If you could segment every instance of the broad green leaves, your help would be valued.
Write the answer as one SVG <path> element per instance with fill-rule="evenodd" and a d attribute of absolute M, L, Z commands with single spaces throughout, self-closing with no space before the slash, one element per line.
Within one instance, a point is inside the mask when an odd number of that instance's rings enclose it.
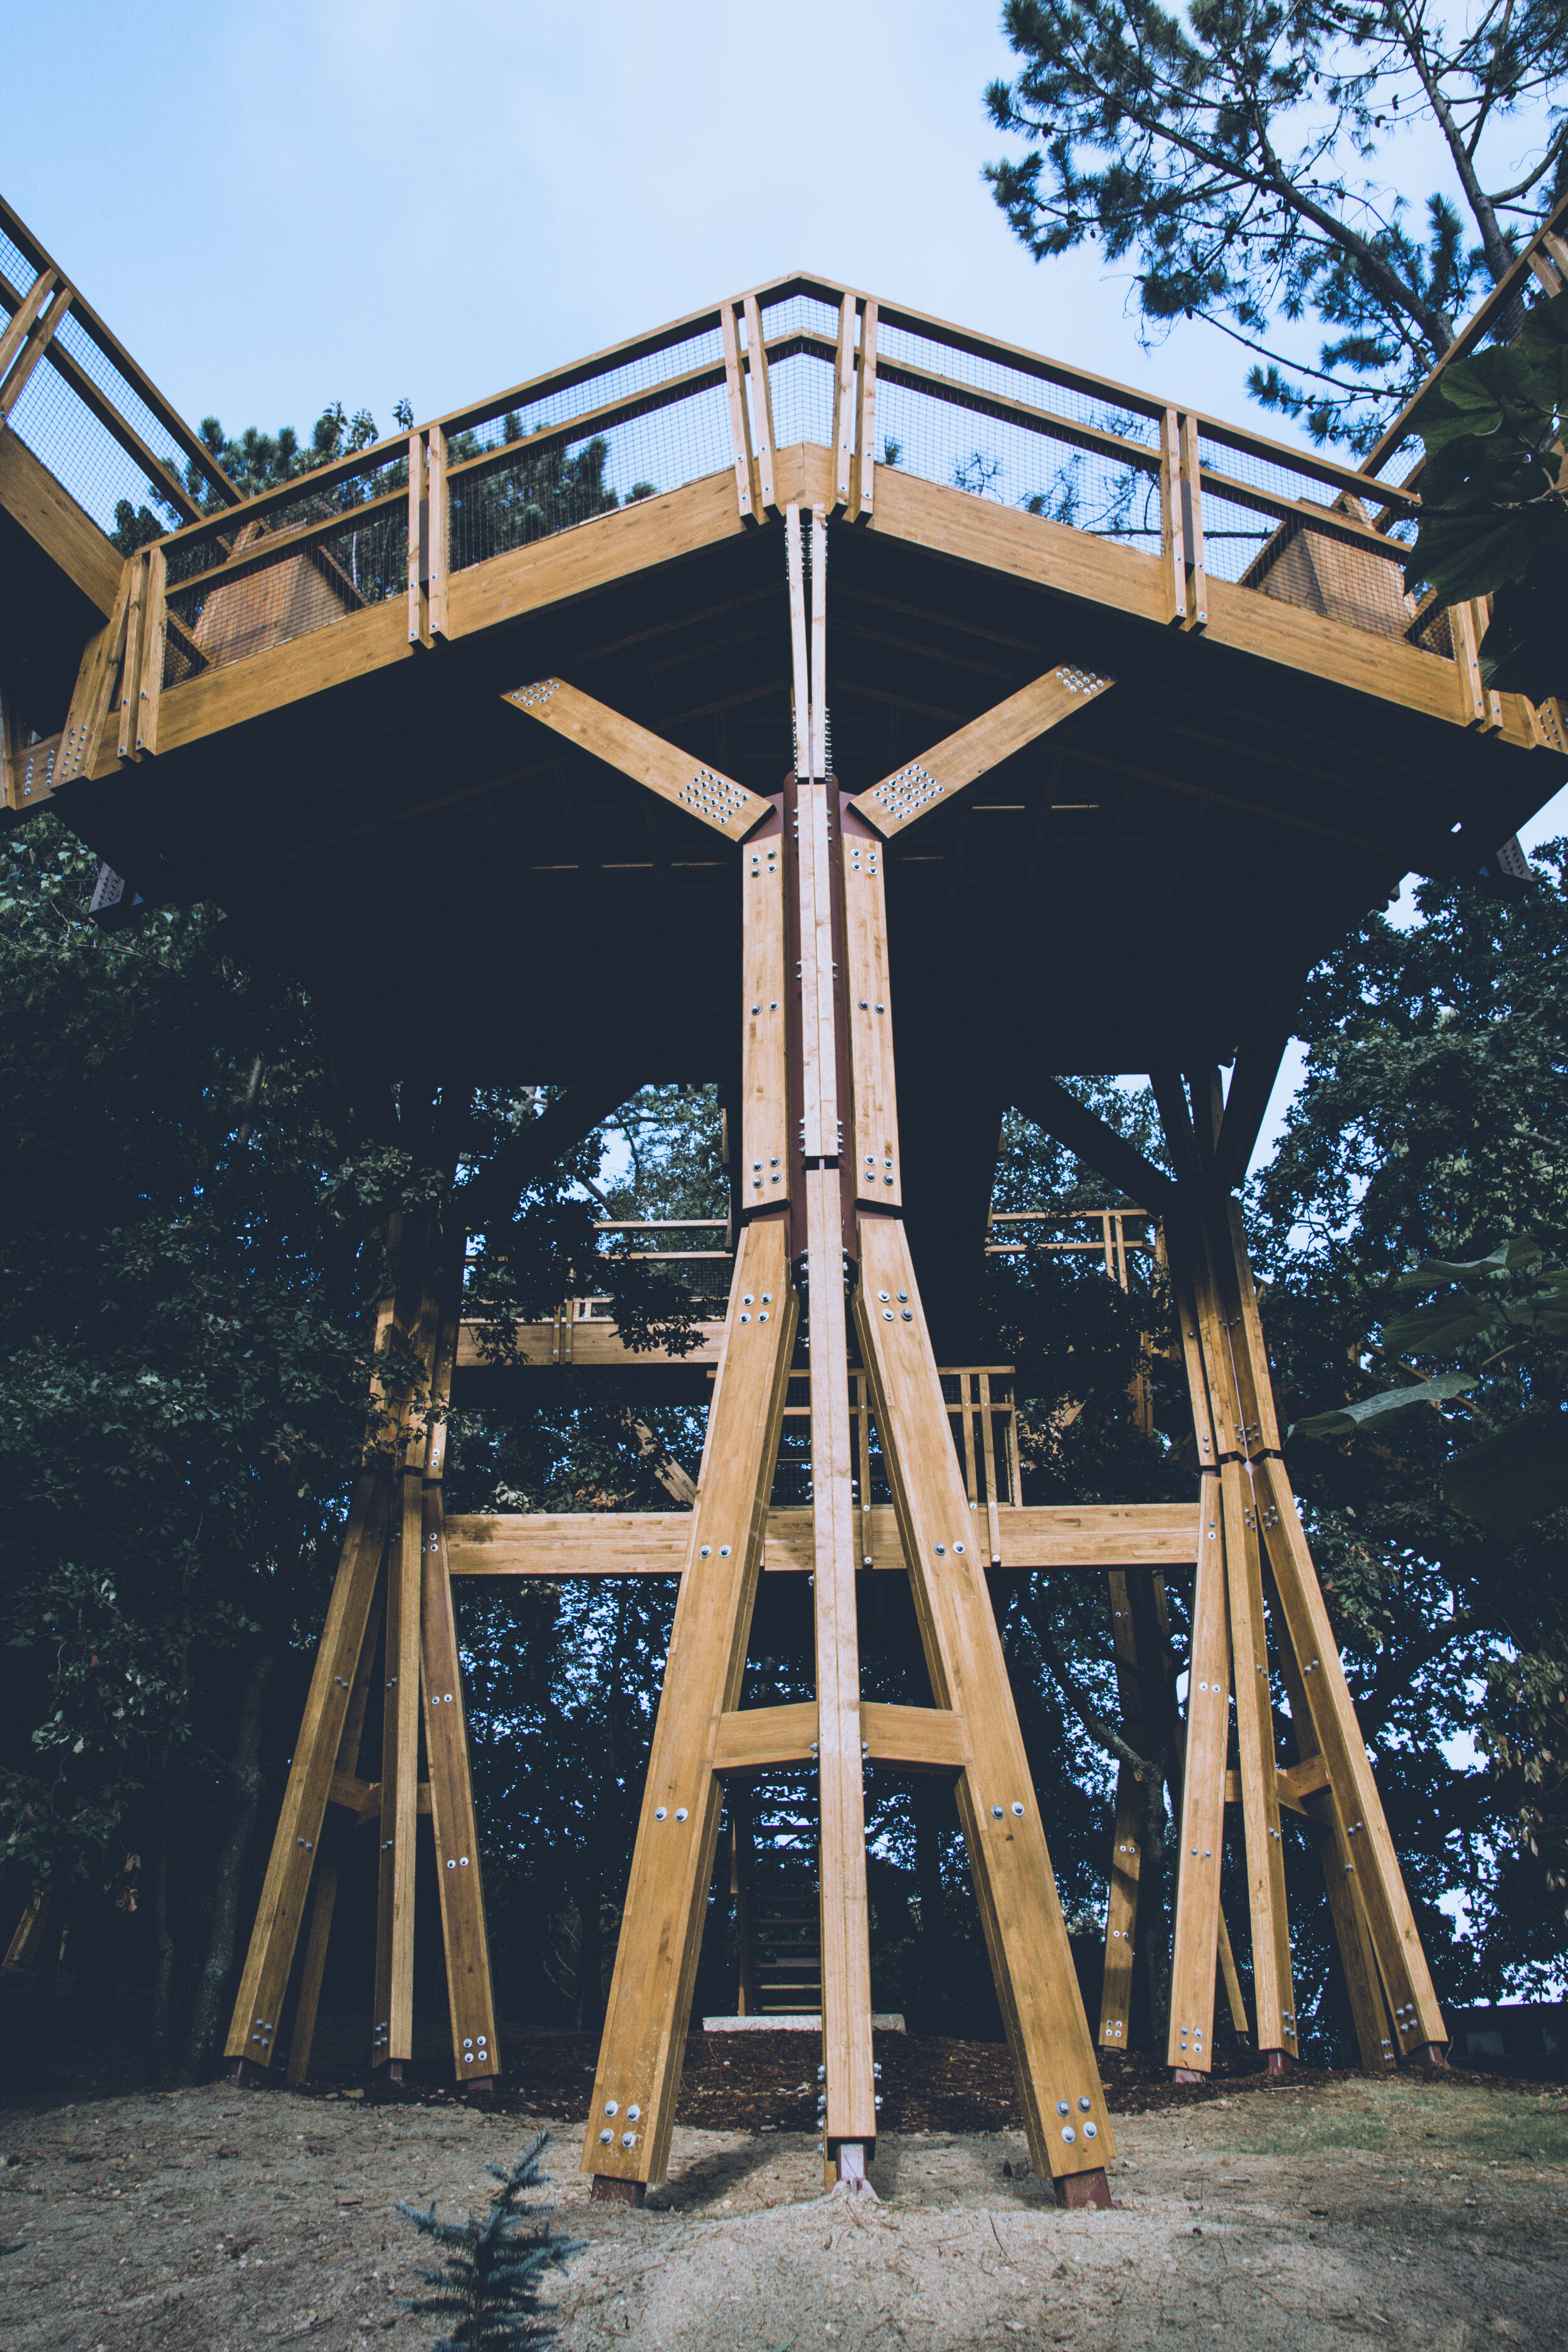
<path fill-rule="evenodd" d="M 1568 1341 L 1568 1270 L 1542 1268 L 1542 1247 L 1529 1235 L 1511 1237 L 1480 1258 L 1466 1261 L 1431 1260 L 1396 1278 L 1391 1289 L 1409 1294 L 1447 1286 L 1445 1296 L 1383 1323 L 1384 1346 L 1397 1357 L 1453 1357 L 1489 1350 L 1473 1371 L 1447 1373 L 1315 1415 L 1295 1423 L 1289 1433 L 1317 1439 L 1342 1438 L 1418 1404 L 1437 1405 L 1463 1395 L 1471 1397 L 1481 1437 L 1451 1458 L 1442 1476 L 1445 1499 L 1499 1538 L 1510 1539 L 1544 1513 L 1568 1501 L 1568 1413 L 1538 1404 L 1529 1381 L 1531 1346 Z M 1486 1375 L 1505 1360 L 1512 1360 L 1508 1371 Z"/>
<path fill-rule="evenodd" d="M 1477 1384 L 1473 1377 L 1451 1372 L 1405 1389 L 1389 1391 L 1293 1423 L 1286 1434 L 1320 1438 L 1347 1437 L 1370 1423 L 1378 1422 L 1418 1405 L 1436 1405 L 1469 1391 Z"/>
<path fill-rule="evenodd" d="M 1568 656 L 1560 621 L 1568 602 L 1568 483 L 1560 443 L 1568 393 L 1568 292 L 1536 305 L 1512 346 L 1473 353 L 1448 365 L 1416 404 L 1409 422 L 1423 436 L 1426 451 L 1419 531 L 1405 562 L 1407 583 L 1429 583 L 1446 605 L 1490 595 L 1494 607 L 1482 648 L 1482 673 L 1488 686 L 1543 700 L 1568 688 Z"/>

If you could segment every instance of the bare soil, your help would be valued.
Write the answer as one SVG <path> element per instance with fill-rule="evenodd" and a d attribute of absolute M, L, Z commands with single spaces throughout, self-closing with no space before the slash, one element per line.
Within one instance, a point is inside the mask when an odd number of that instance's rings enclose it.
<path fill-rule="evenodd" d="M 222 2084 L 177 2092 L 37 2081 L 0 2111 L 0 2346 L 4 2352 L 240 2352 L 296 2338 L 331 2347 L 431 2343 L 436 2325 L 395 2313 L 424 2244 L 392 2209 L 400 2197 L 457 2215 L 489 2202 L 484 2160 L 513 2156 L 536 2119 L 552 2122 L 558 2223 L 589 2242 L 556 2285 L 561 2352 L 627 2344 L 666 2352 L 837 2352 L 1063 2344 L 1091 2352 L 1222 2346 L 1321 2352 L 1373 2342 L 1454 2351 L 1503 2341 L 1568 2347 L 1568 2098 L 1561 2088 L 1465 2075 L 1381 2081 L 1301 2072 L 1283 2089 L 1240 2072 L 1199 2090 L 1175 2090 L 1131 2061 L 1109 2083 L 1119 2145 L 1113 2213 L 1066 2214 L 1030 2176 L 1002 2050 L 886 2036 L 883 2130 L 871 2176 L 880 2201 L 863 2209 L 825 2200 L 815 2133 L 815 2038 L 696 2035 L 668 2180 L 641 2211 L 591 2203 L 577 2165 L 593 2045 L 566 2035 L 512 2044 L 523 2083 L 489 2112 L 430 2091 L 391 2105 L 331 2082 L 304 2095 Z"/>

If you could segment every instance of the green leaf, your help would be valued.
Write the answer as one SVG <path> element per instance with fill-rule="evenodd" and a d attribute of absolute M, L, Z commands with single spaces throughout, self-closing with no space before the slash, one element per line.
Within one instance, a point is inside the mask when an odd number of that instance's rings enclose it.
<path fill-rule="evenodd" d="M 1428 1261 L 1395 1278 L 1391 1286 L 1396 1292 L 1426 1290 L 1443 1283 L 1467 1281 L 1470 1278 L 1496 1272 L 1514 1271 L 1537 1262 L 1543 1255 L 1542 1245 L 1528 1235 L 1510 1237 L 1485 1256 L 1470 1261 Z"/>
<path fill-rule="evenodd" d="M 1498 1538 L 1510 1538 L 1544 1513 L 1568 1502 L 1568 1415 L 1556 1411 L 1526 1416 L 1454 1457 L 1444 1475 L 1444 1498 Z"/>
<path fill-rule="evenodd" d="M 1363 1425 L 1418 1405 L 1436 1405 L 1465 1392 L 1478 1385 L 1474 1376 L 1450 1372 L 1408 1388 L 1381 1392 L 1373 1397 L 1292 1423 L 1285 1434 L 1325 1439 L 1350 1436 Z"/>
<path fill-rule="evenodd" d="M 1568 697 L 1568 635 L 1563 626 L 1563 613 L 1568 605 L 1568 565 L 1545 564 L 1538 555 L 1521 578 L 1505 583 L 1498 592 L 1480 650 L 1480 666 L 1484 685 L 1496 691 L 1521 693 L 1539 705 L 1555 695 Z"/>
<path fill-rule="evenodd" d="M 1446 605 L 1492 593 L 1524 575 L 1538 550 L 1537 518 L 1533 512 L 1470 510 L 1485 505 L 1489 492 L 1483 488 L 1479 497 L 1465 495 L 1462 512 L 1437 505 L 1423 508 L 1417 538 L 1405 562 L 1406 582 L 1428 581 L 1436 589 Z"/>
<path fill-rule="evenodd" d="M 1389 1321 L 1384 1327 L 1384 1343 L 1396 1354 L 1448 1355 L 1490 1329 L 1504 1312 L 1501 1302 L 1462 1290 Z"/>

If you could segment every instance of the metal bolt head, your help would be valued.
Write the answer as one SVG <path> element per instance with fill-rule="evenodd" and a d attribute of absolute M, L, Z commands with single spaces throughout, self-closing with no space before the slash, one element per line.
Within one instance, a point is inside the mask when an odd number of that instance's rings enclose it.
<path fill-rule="evenodd" d="M 655 1820 L 661 1822 L 668 1818 L 668 1809 L 662 1805 L 656 1808 Z"/>
<path fill-rule="evenodd" d="M 993 1817 L 998 1820 L 1004 1819 L 1004 1808 L 998 1804 L 992 1807 Z"/>

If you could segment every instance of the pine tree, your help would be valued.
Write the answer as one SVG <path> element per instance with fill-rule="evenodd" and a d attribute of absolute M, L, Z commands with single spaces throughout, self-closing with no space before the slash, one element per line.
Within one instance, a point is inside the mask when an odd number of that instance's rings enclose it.
<path fill-rule="evenodd" d="M 437 2221 L 434 2201 L 427 2212 L 401 2200 L 395 2209 L 447 2252 L 442 2269 L 420 2268 L 415 2275 L 437 2292 L 419 2300 L 399 2299 L 400 2311 L 437 2314 L 458 2321 L 451 2333 L 437 2339 L 431 2352 L 483 2352 L 483 2348 L 545 2344 L 557 2330 L 541 2315 L 540 2289 L 543 2273 L 585 2250 L 584 2244 L 553 2231 L 547 2224 L 554 2207 L 518 2205 L 524 2192 L 548 2184 L 539 2164 L 551 2135 L 542 2130 L 510 2170 L 490 2161 L 485 2170 L 502 2184 L 483 2223 L 471 2217 L 462 2223 Z"/>

